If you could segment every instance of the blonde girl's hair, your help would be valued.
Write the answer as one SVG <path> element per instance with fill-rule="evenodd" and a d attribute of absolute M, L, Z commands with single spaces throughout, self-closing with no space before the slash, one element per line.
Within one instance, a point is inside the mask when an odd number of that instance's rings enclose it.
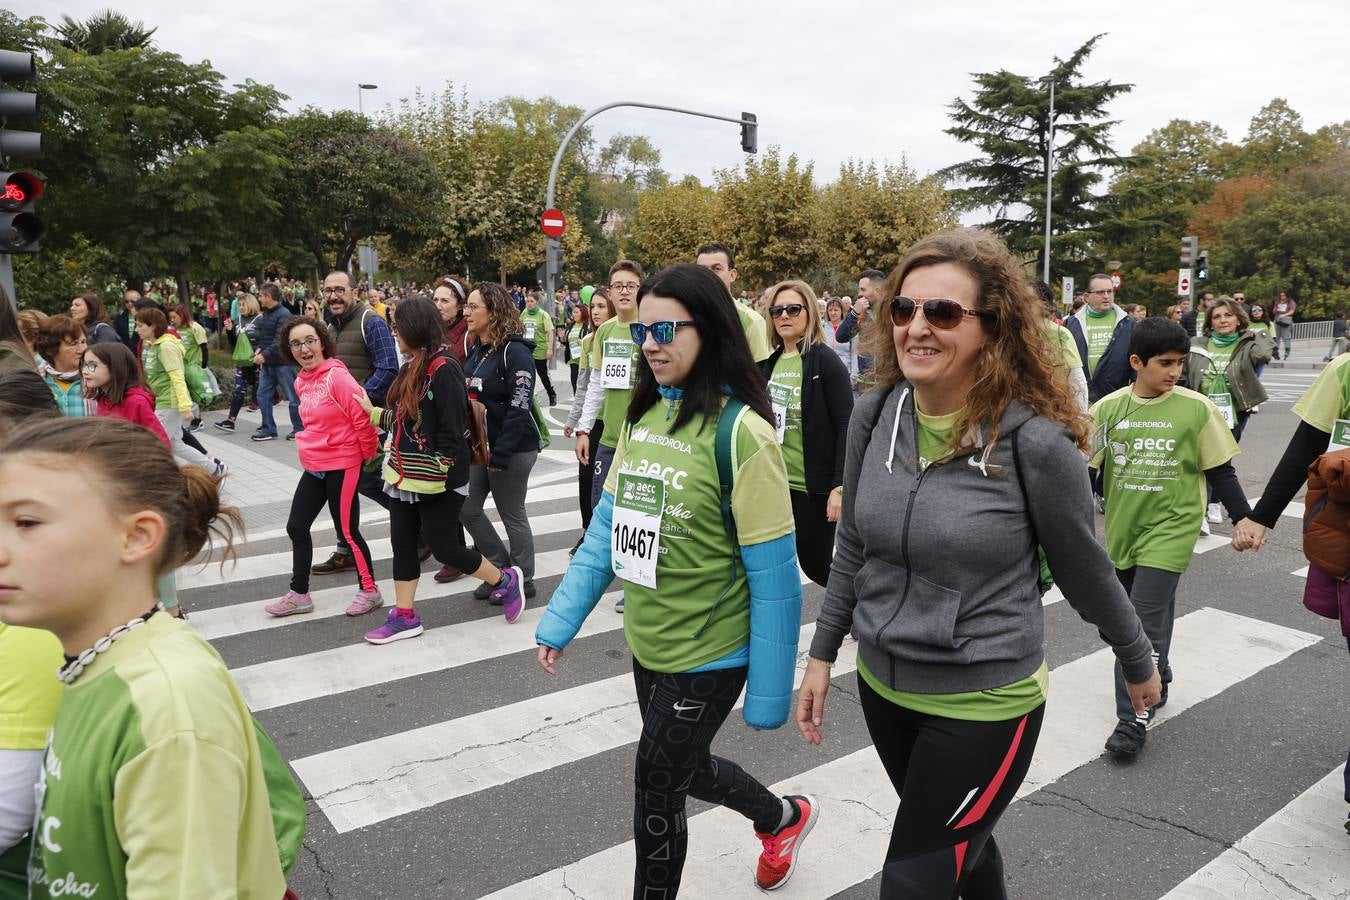
<path fill-rule="evenodd" d="M 242 316 L 255 316 L 261 314 L 261 309 L 260 302 L 254 294 L 246 293 L 239 299 L 239 311 Z"/>
<path fill-rule="evenodd" d="M 764 313 L 769 344 L 773 349 L 784 348 L 783 339 L 778 333 L 773 320 L 769 312 L 780 292 L 793 291 L 799 295 L 805 308 L 804 313 L 808 319 L 806 331 L 799 343 L 799 352 L 806 354 L 816 343 L 824 343 L 825 337 L 822 329 L 818 299 L 812 288 L 803 280 L 786 280 L 773 285 L 764 292 Z"/>

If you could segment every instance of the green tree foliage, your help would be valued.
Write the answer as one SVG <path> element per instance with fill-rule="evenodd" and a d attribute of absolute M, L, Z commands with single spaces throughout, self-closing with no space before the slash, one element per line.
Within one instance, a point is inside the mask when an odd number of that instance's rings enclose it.
<path fill-rule="evenodd" d="M 435 170 L 418 148 L 390 131 L 375 128 L 367 117 L 345 111 L 328 113 L 309 107 L 279 124 L 284 136 L 285 177 L 277 189 L 283 230 L 310 251 L 318 268 L 346 269 L 360 241 L 376 235 L 390 235 L 397 246 L 414 243 L 419 235 L 417 216 L 437 190 Z"/>
<path fill-rule="evenodd" d="M 960 98 L 951 103 L 953 126 L 945 130 L 959 141 L 972 145 L 981 155 L 948 168 L 942 173 L 961 185 L 953 194 L 966 209 L 992 209 L 994 217 L 987 225 L 1003 237 L 1014 252 L 1036 257 L 1038 271 L 1042 263 L 1049 103 L 1049 85 L 1038 78 L 1000 70 L 975 74 L 976 90 L 970 102 Z M 1132 85 L 1109 82 L 1085 83 L 1080 70 L 1102 36 L 1098 34 L 1061 61 L 1057 58 L 1049 76 L 1055 82 L 1052 211 L 1052 271 L 1084 275 L 1099 264 L 1090 253 L 1103 217 L 1096 191 L 1105 175 L 1125 164 L 1112 149 L 1109 133 L 1116 122 L 1108 118 L 1107 107 L 1114 98 L 1132 89 Z"/>
<path fill-rule="evenodd" d="M 748 158 L 741 169 L 719 170 L 716 175 L 718 185 L 716 223 L 722 231 L 716 238 L 734 248 L 739 274 L 750 283 L 768 284 L 785 278 L 802 276 L 815 266 L 815 254 L 812 236 L 815 189 L 812 179 L 813 163 L 802 165 L 794 153 L 783 160 L 779 146 L 772 146 L 757 158 Z"/>
<path fill-rule="evenodd" d="M 676 183 L 645 191 L 638 195 L 635 216 L 631 226 L 628 254 L 640 260 L 653 271 L 675 263 L 693 261 L 698 247 L 702 244 L 723 237 L 717 218 L 717 192 L 691 175 Z"/>
<path fill-rule="evenodd" d="M 56 33 L 61 44 L 68 49 L 91 55 L 95 55 L 111 50 L 143 49 L 149 47 L 156 28 L 146 28 L 141 21 L 133 22 L 122 14 L 110 9 L 105 9 L 80 22 L 68 15 L 63 15 L 61 24 L 56 27 Z"/>

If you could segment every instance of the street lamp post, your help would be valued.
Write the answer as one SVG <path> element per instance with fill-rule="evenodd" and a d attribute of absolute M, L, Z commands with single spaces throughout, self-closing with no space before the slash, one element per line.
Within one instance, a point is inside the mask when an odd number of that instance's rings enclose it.
<path fill-rule="evenodd" d="M 1045 218 L 1043 273 L 1042 280 L 1048 285 L 1050 277 L 1052 181 L 1053 173 L 1054 109 L 1054 95 L 1055 83 L 1053 74 L 1041 80 L 1049 82 L 1049 106 L 1047 126 Z"/>
<path fill-rule="evenodd" d="M 368 90 L 372 91 L 378 89 L 378 86 L 374 84 L 361 83 L 357 84 L 358 92 L 358 110 L 359 114 L 364 115 L 363 110 L 363 92 Z"/>
<path fill-rule="evenodd" d="M 620 101 L 601 106 L 587 112 L 576 122 L 563 138 L 553 160 L 547 185 L 546 198 L 546 208 L 551 210 L 554 206 L 557 176 L 568 144 L 575 135 L 590 119 L 607 110 L 622 107 L 632 107 L 665 111 L 735 123 L 742 126 L 742 143 L 749 153 L 753 151 L 757 134 L 757 116 L 743 112 L 741 117 L 731 117 L 674 107 L 633 101 Z M 557 288 L 557 261 L 561 248 L 561 239 L 550 238 L 547 243 L 547 258 L 545 268 L 545 284 L 546 296 L 551 298 Z"/>

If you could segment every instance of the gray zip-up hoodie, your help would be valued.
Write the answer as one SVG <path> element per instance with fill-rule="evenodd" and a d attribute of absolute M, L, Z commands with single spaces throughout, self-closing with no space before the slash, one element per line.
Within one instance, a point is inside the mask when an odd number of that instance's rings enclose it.
<path fill-rule="evenodd" d="M 871 673 L 894 689 L 922 693 L 968 692 L 1006 686 L 1033 674 L 1043 662 L 1044 629 L 1035 545 L 1041 543 L 1056 582 L 1073 608 L 1111 645 L 1130 683 L 1144 682 L 1153 673 L 1152 646 L 1093 529 L 1092 496 L 1085 462 L 1068 432 L 1014 400 L 1004 414 L 997 442 L 919 470 L 915 404 L 909 385 L 903 381 L 890 390 L 872 391 L 859 400 L 850 423 L 844 472 L 844 497 L 827 597 L 819 615 L 810 656 L 831 663 L 852 623 L 858 627 L 861 659 Z M 1026 492 L 1019 483 L 1016 453 Z"/>

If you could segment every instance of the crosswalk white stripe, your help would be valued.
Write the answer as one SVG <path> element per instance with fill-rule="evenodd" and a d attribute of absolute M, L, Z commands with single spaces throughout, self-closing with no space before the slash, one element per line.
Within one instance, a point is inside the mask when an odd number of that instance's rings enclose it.
<path fill-rule="evenodd" d="M 178 570 L 178 589 L 184 591 L 290 573 L 292 554 L 288 551 L 243 557 L 225 565 L 223 572 L 218 562 Z M 577 511 L 531 517 L 531 529 L 535 538 L 575 529 L 580 535 L 580 517 Z M 392 552 L 389 539 L 381 538 L 367 541 L 372 557 L 376 562 L 389 557 Z"/>
<path fill-rule="evenodd" d="M 630 673 L 535 697 L 506 706 L 345 747 L 293 761 L 292 766 L 339 834 L 595 755 L 636 741 L 643 729 Z M 836 676 L 855 670 L 857 644 L 846 640 L 832 673 Z M 813 622 L 801 628 L 798 646 L 808 648 L 816 627 Z M 800 687 L 808 655 L 800 652 L 793 688 Z M 540 672 L 529 673 L 539 679 L 547 678 Z M 734 708 L 743 706 L 744 693 Z"/>
<path fill-rule="evenodd" d="M 1165 895 L 1163 900 L 1226 900 L 1237 897 L 1350 899 L 1350 866 L 1347 862 L 1346 837 L 1342 826 L 1346 806 L 1342 798 L 1344 770 L 1343 764 Z"/>
<path fill-rule="evenodd" d="M 868 747 L 772 785 L 776 793 L 811 793 L 821 801 L 822 811 L 791 883 L 793 897 L 828 897 L 879 872 L 898 800 L 873 748 Z M 1319 640 L 1318 636 L 1206 607 L 1176 620 L 1173 645 L 1177 659 L 1186 659 L 1186 680 L 1174 684 L 1158 720 L 1161 724 Z M 1112 675 L 1114 655 L 1106 648 L 1052 670 L 1050 700 L 1032 767 L 1017 797 L 1023 797 L 1097 758 L 1115 720 Z M 736 813 L 719 807 L 689 820 L 689 854 L 684 873 L 684 883 L 698 886 L 699 895 L 720 898 L 762 897 L 752 880 L 757 854 L 749 825 Z M 633 843 L 627 842 L 493 893 L 487 900 L 574 900 L 578 897 L 617 897 L 616 887 L 632 883 Z"/>
<path fill-rule="evenodd" d="M 422 636 L 402 643 L 394 651 L 361 642 L 298 656 L 282 658 L 230 670 L 250 708 L 257 711 L 452 668 L 535 648 L 534 630 L 547 604 L 526 610 L 512 626 L 494 616 L 426 630 Z M 622 629 L 622 614 L 613 612 L 611 604 L 600 603 L 579 631 L 577 638 Z"/>
<path fill-rule="evenodd" d="M 1301 498 L 1291 502 L 1282 513 L 1282 516 L 1289 517 L 1301 520 L 1303 517 Z M 1260 500 L 1260 496 L 1253 498 L 1248 498 L 1249 505 L 1254 509 Z"/>

